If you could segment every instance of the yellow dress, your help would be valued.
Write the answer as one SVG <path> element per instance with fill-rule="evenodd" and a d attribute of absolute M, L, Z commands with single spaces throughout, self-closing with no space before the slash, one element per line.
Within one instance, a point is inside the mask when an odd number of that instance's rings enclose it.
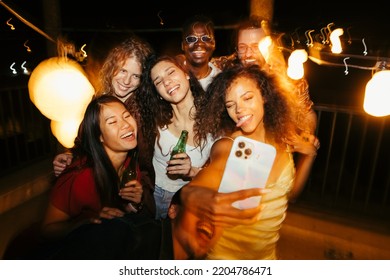
<path fill-rule="evenodd" d="M 295 168 L 293 158 L 291 153 L 288 154 L 290 159 L 276 182 L 265 186 L 273 191 L 262 195 L 261 204 L 265 206 L 262 211 L 258 222 L 251 225 L 241 225 L 224 229 L 223 234 L 215 246 L 208 255 L 208 259 L 221 260 L 240 260 L 277 259 L 276 250 L 276 245 L 279 238 L 279 232 L 281 225 L 285 218 L 288 202 L 287 194 L 291 190 L 295 176 Z"/>

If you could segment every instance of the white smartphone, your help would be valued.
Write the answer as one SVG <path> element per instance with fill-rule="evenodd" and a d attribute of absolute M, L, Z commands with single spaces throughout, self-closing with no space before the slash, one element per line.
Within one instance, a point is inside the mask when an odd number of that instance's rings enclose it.
<path fill-rule="evenodd" d="M 267 181 L 276 156 L 276 150 L 274 146 L 242 136 L 238 136 L 235 140 L 231 149 L 219 187 L 219 192 L 226 193 L 249 188 L 264 188 Z M 244 209 L 256 207 L 260 202 L 261 196 L 255 196 L 246 199 L 234 202 L 233 206 L 240 209 Z"/>

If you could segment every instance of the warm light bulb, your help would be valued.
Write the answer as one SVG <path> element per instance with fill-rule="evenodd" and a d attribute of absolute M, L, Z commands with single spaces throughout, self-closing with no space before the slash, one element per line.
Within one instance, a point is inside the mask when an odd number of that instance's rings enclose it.
<path fill-rule="evenodd" d="M 60 57 L 54 57 L 42 61 L 32 72 L 28 84 L 30 99 L 43 115 L 50 119 L 57 121 L 65 121 L 69 119 L 79 118 L 83 116 L 86 108 L 94 93 L 94 89 L 88 79 L 86 74 L 80 64 L 73 60 Z"/>
<path fill-rule="evenodd" d="M 339 37 L 344 34 L 342 33 L 344 32 L 343 29 L 339 28 L 332 31 L 332 33 L 330 35 L 330 39 L 332 47 L 331 48 L 332 53 L 334 53 L 338 54 L 342 52 L 342 48 L 340 39 Z"/>
<path fill-rule="evenodd" d="M 63 146 L 66 148 L 72 148 L 74 145 L 74 141 L 77 135 L 79 126 L 81 122 L 81 119 L 75 119 L 73 120 L 69 120 L 61 122 L 59 122 L 52 120 L 50 126 L 51 124 L 51 129 L 53 134 L 61 144 Z"/>
<path fill-rule="evenodd" d="M 262 38 L 259 43 L 258 46 L 259 50 L 267 63 L 269 63 L 269 58 L 270 52 L 269 48 L 270 48 L 272 44 L 272 40 L 270 36 L 265 36 L 267 37 Z"/>
<path fill-rule="evenodd" d="M 308 57 L 308 55 L 306 51 L 302 49 L 298 49 L 293 51 L 288 59 L 288 63 L 287 74 L 291 79 L 298 80 L 304 77 L 304 70 L 303 63 L 307 61 Z"/>
<path fill-rule="evenodd" d="M 87 77 L 80 64 L 73 60 L 62 57 L 54 57 L 41 62 L 33 71 L 30 77 L 28 84 L 30 99 L 43 115 L 52 120 L 51 125 L 52 133 L 63 146 L 68 148 L 72 147 L 78 128 L 87 106 L 94 94 L 94 89 Z"/>
<path fill-rule="evenodd" d="M 371 80 L 367 83 L 366 88 L 363 108 L 369 114 L 373 116 L 380 117 L 390 115 L 390 70 L 381 70 L 383 71 L 376 72 L 373 76 Z"/>

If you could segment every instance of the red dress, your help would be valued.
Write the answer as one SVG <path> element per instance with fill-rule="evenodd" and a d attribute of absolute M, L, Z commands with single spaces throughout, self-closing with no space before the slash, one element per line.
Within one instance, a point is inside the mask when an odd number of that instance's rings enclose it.
<path fill-rule="evenodd" d="M 72 170 L 61 175 L 57 180 L 51 194 L 50 201 L 54 206 L 72 217 L 80 216 L 85 218 L 89 218 L 98 216 L 100 212 L 101 206 L 99 197 L 97 193 L 93 175 L 91 168 L 84 168 L 80 170 Z"/>

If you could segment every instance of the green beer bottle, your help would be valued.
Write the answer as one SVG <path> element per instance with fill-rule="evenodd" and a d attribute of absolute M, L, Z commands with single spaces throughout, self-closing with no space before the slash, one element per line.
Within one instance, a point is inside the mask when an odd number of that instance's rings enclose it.
<path fill-rule="evenodd" d="M 177 143 L 173 149 L 172 150 L 170 160 L 174 159 L 173 156 L 179 153 L 182 153 L 186 151 L 186 144 L 188 136 L 188 131 L 186 130 L 182 130 L 180 137 Z"/>
<path fill-rule="evenodd" d="M 186 130 L 182 130 L 180 137 L 174 148 L 173 148 L 171 153 L 170 160 L 171 160 L 175 159 L 172 157 L 177 154 L 182 153 L 186 151 L 186 144 L 188 136 L 188 131 Z M 177 174 L 168 174 L 168 177 L 173 180 L 175 180 L 182 176 L 179 175 Z M 168 165 L 171 166 L 173 165 Z"/>

